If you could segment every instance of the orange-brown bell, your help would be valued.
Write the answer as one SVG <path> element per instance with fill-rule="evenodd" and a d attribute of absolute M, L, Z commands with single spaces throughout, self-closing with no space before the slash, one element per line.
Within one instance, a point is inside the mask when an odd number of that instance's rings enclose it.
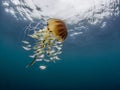
<path fill-rule="evenodd" d="M 67 35 L 67 28 L 65 24 L 62 20 L 58 19 L 49 19 L 47 23 L 47 29 L 50 33 L 51 31 L 52 33 L 58 40 L 62 42 L 66 39 Z"/>

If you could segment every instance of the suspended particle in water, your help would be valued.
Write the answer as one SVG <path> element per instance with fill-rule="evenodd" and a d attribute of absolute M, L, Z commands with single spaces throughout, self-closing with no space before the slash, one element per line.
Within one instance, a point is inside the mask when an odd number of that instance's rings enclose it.
<path fill-rule="evenodd" d="M 42 61 L 47 62 L 56 62 L 54 61 L 59 60 L 61 59 L 57 56 L 63 52 L 61 50 L 63 45 L 62 44 L 66 38 L 67 36 L 67 28 L 65 24 L 62 20 L 58 19 L 57 19 L 51 18 L 53 19 L 49 19 L 47 22 L 47 26 L 43 29 L 37 30 L 38 31 L 34 30 L 34 33 L 27 35 L 36 41 L 34 45 L 31 45 L 30 42 L 23 40 L 25 41 L 21 41 L 25 44 L 23 47 L 24 49 L 28 51 L 28 50 L 32 50 L 34 51 L 33 55 L 31 55 L 29 56 L 33 58 L 33 59 L 31 63 L 26 66 L 29 67 L 30 67 L 36 62 Z M 44 69 L 47 67 L 45 66 L 40 66 L 40 68 Z"/>
<path fill-rule="evenodd" d="M 46 66 L 39 66 L 39 67 L 41 70 L 45 70 L 46 68 Z"/>

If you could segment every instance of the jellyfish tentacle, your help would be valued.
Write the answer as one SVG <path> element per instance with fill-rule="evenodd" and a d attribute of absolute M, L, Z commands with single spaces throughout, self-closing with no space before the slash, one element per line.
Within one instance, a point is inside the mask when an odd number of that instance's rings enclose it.
<path fill-rule="evenodd" d="M 27 65 L 26 68 L 29 67 L 30 67 L 36 62 L 37 54 L 32 61 L 32 62 Z"/>
<path fill-rule="evenodd" d="M 35 50 L 36 56 L 35 54 L 34 58 L 31 63 L 27 65 L 27 67 L 31 67 L 36 61 L 39 54 L 42 54 L 44 49 L 46 48 L 46 44 L 49 42 L 48 37 L 49 37 L 49 33 L 46 31 L 44 31 L 43 35 L 44 33 L 44 38 L 43 36 L 44 40 L 43 38 L 42 42 L 40 42 L 40 49 L 38 49 L 38 45 L 34 46 L 33 49 Z M 38 39 L 39 37 L 36 38 L 37 35 L 32 35 L 31 34 L 32 38 L 34 38 Z M 42 30 L 41 32 L 43 32 Z M 34 34 L 36 34 L 35 32 Z M 45 32 L 46 32 L 46 33 L 45 34 Z M 48 40 L 48 41 L 47 42 L 47 40 Z"/>

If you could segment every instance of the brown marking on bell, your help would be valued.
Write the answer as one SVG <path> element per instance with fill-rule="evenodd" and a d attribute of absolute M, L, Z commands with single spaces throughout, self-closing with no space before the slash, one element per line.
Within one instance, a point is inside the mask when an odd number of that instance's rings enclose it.
<path fill-rule="evenodd" d="M 65 38 L 65 34 L 64 32 L 61 36 L 64 41 Z"/>
<path fill-rule="evenodd" d="M 58 23 L 57 26 L 58 27 L 65 27 L 63 25 Z"/>
<path fill-rule="evenodd" d="M 62 37 L 64 34 L 64 32 L 60 32 L 59 35 L 60 36 Z"/>
<path fill-rule="evenodd" d="M 49 19 L 47 23 L 47 27 L 49 32 L 53 32 L 52 33 L 58 40 L 62 42 L 66 39 L 67 35 L 67 28 L 65 24 L 62 20 L 58 19 Z"/>

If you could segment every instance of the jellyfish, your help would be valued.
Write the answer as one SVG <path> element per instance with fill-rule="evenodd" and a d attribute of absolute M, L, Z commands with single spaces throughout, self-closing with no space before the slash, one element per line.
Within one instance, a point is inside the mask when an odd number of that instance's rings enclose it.
<path fill-rule="evenodd" d="M 21 41 L 26 45 L 22 47 L 24 48 L 24 49 L 28 51 L 29 50 L 33 50 L 33 55 L 30 55 L 31 59 L 32 57 L 33 59 L 27 66 L 27 67 L 31 67 L 34 63 L 39 61 L 50 62 L 56 62 L 56 60 L 60 60 L 61 59 L 57 56 L 62 53 L 61 48 L 62 50 L 63 43 L 65 40 L 67 36 L 67 29 L 66 25 L 63 20 L 57 19 L 52 18 L 47 21 L 47 26 L 43 29 L 37 30 L 39 31 L 34 31 L 34 33 L 29 35 L 28 36 L 36 40 L 36 42 L 32 48 L 31 46 L 33 45 L 29 45 L 31 44 L 27 41 Z"/>

